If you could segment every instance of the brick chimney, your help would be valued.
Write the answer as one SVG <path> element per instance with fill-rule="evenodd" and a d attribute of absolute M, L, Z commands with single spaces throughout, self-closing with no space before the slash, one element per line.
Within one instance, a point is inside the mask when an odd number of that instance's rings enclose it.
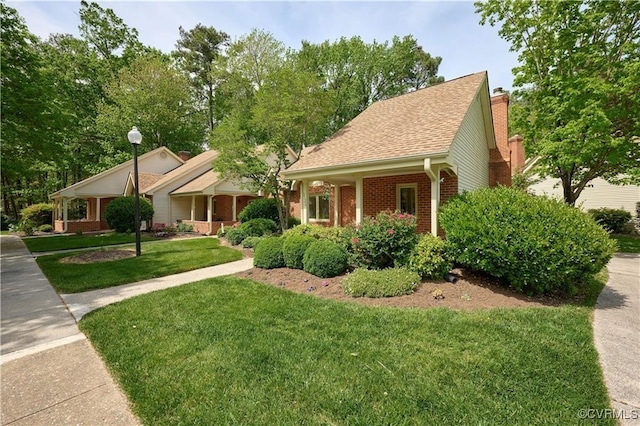
<path fill-rule="evenodd" d="M 516 134 L 508 140 L 509 146 L 511 153 L 510 159 L 511 171 L 512 176 L 516 173 L 520 172 L 524 167 L 526 159 L 525 152 L 523 145 L 523 140 L 522 136 Z"/>
<path fill-rule="evenodd" d="M 499 185 L 511 186 L 511 178 L 512 172 L 510 163 L 511 155 L 511 151 L 509 146 L 508 129 L 508 114 L 509 96 L 500 87 L 493 90 L 494 95 L 491 98 L 491 106 L 494 130 L 496 141 L 496 148 L 490 151 L 489 180 L 489 184 L 491 187 Z"/>
<path fill-rule="evenodd" d="M 186 162 L 187 161 L 190 159 L 190 152 L 188 151 L 179 151 L 178 155 L 182 160 Z"/>

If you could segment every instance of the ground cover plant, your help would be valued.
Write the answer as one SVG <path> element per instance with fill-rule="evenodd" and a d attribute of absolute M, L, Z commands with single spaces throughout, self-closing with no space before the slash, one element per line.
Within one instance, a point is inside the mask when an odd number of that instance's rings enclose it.
<path fill-rule="evenodd" d="M 80 322 L 80 328 L 89 337 L 128 396 L 133 410 L 145 424 L 196 424 L 205 419 L 212 424 L 452 424 L 575 424 L 580 408 L 605 409 L 609 407 L 591 331 L 591 307 L 568 306 L 556 308 L 494 309 L 465 312 L 443 309 L 406 309 L 370 307 L 320 299 L 233 277 L 220 277 L 126 300 L 91 313 Z M 613 419 L 599 419 L 599 424 L 616 424 Z"/>
<path fill-rule="evenodd" d="M 342 285 L 346 294 L 356 297 L 390 297 L 404 295 L 413 293 L 420 283 L 420 277 L 418 273 L 404 268 L 390 268 L 382 270 L 370 270 L 359 268 L 354 271 L 345 277 Z"/>
<path fill-rule="evenodd" d="M 93 247 L 100 247 L 119 244 L 135 243 L 135 234 L 129 233 L 106 233 L 102 234 L 68 235 L 26 238 L 23 240 L 30 252 L 43 252 Z M 141 241 L 154 241 L 158 239 L 150 235 L 143 233 L 141 236 Z"/>
<path fill-rule="evenodd" d="M 61 293 L 73 293 L 109 287 L 188 271 L 242 259 L 242 253 L 234 249 L 220 246 L 218 239 L 208 238 L 191 239 L 150 243 L 142 244 L 142 256 L 111 261 L 91 263 L 66 263 L 60 261 L 74 257 L 74 253 L 69 253 L 37 257 L 37 263 L 57 291 Z"/>

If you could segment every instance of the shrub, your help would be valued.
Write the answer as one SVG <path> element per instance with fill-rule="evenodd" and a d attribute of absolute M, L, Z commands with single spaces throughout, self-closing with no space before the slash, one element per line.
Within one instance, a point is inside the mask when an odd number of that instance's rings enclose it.
<path fill-rule="evenodd" d="M 303 261 L 305 253 L 310 244 L 316 241 L 314 237 L 303 235 L 296 235 L 284 240 L 283 247 L 283 253 L 285 264 L 288 267 L 294 269 L 303 269 Z"/>
<path fill-rule="evenodd" d="M 182 222 L 178 222 L 175 228 L 177 232 L 184 232 L 182 233 L 192 232 L 195 230 L 194 229 L 193 225 Z"/>
<path fill-rule="evenodd" d="M 442 207 L 440 222 L 446 233 L 452 255 L 461 265 L 485 272 L 496 277 L 506 279 L 514 289 L 530 294 L 558 290 L 571 293 L 590 276 L 600 271 L 611 258 L 615 250 L 615 242 L 611 241 L 606 232 L 586 214 L 561 202 L 543 197 L 535 197 L 514 189 L 501 187 L 490 189 L 481 189 L 455 197 Z"/>
<path fill-rule="evenodd" d="M 238 215 L 238 219 L 242 222 L 247 222 L 253 219 L 263 218 L 266 219 L 271 219 L 274 223 L 279 224 L 279 217 L 277 205 L 277 200 L 270 198 L 261 198 L 253 201 L 246 206 Z"/>
<path fill-rule="evenodd" d="M 626 223 L 631 222 L 632 216 L 630 212 L 621 209 L 601 208 L 599 209 L 592 209 L 588 211 L 595 221 L 599 224 L 606 230 L 613 233 L 622 233 Z"/>
<path fill-rule="evenodd" d="M 220 238 L 225 237 L 225 236 L 227 232 L 228 228 L 224 228 L 220 227 L 217 231 L 216 234 L 218 238 Z"/>
<path fill-rule="evenodd" d="M 257 245 L 259 243 L 263 240 L 264 240 L 264 237 L 253 236 L 249 236 L 244 239 L 241 244 L 243 248 L 247 248 L 254 249 Z"/>
<path fill-rule="evenodd" d="M 253 266 L 267 269 L 271 269 L 283 267 L 285 266 L 282 249 L 283 241 L 280 237 L 265 237 L 255 248 Z"/>
<path fill-rule="evenodd" d="M 230 244 L 235 245 L 241 244 L 242 242 L 246 237 L 246 235 L 238 228 L 231 228 L 227 230 L 225 237 Z"/>
<path fill-rule="evenodd" d="M 238 229 L 243 232 L 244 235 L 249 236 L 255 236 L 260 237 L 268 234 L 272 234 L 276 232 L 278 228 L 276 224 L 277 223 L 270 219 L 260 218 L 255 218 L 241 224 Z"/>
<path fill-rule="evenodd" d="M 404 295 L 413 293 L 420 283 L 420 278 L 419 274 L 404 268 L 391 268 L 383 270 L 377 270 L 357 269 L 346 276 L 342 283 L 345 293 L 354 297 L 390 297 Z"/>
<path fill-rule="evenodd" d="M 286 239 L 296 236 L 301 236 L 301 235 L 313 237 L 317 239 L 326 239 L 340 244 L 343 240 L 346 229 L 337 227 L 325 227 L 320 225 L 308 224 L 304 225 L 299 225 L 293 228 L 287 230 L 283 233 L 283 237 Z"/>
<path fill-rule="evenodd" d="M 444 275 L 451 270 L 453 264 L 446 250 L 446 245 L 444 241 L 438 237 L 431 234 L 425 234 L 420 239 L 408 261 L 408 269 L 419 274 L 422 279 L 442 279 Z"/>
<path fill-rule="evenodd" d="M 300 225 L 301 224 L 301 220 L 295 217 L 290 216 L 288 219 L 288 224 L 287 229 L 290 229 Z"/>
<path fill-rule="evenodd" d="M 53 226 L 49 224 L 43 224 L 45 225 L 41 225 L 38 227 L 38 231 L 43 232 L 52 232 L 53 230 Z"/>
<path fill-rule="evenodd" d="M 50 204 L 42 203 L 31 205 L 21 210 L 21 219 L 30 221 L 35 227 L 39 227 L 40 225 L 51 224 L 53 217 L 53 206 Z"/>
<path fill-rule="evenodd" d="M 9 230 L 11 226 L 16 224 L 16 222 L 9 217 L 3 213 L 0 213 L 0 230 L 4 231 Z"/>
<path fill-rule="evenodd" d="M 324 278 L 334 277 L 344 272 L 347 266 L 347 253 L 337 244 L 328 240 L 317 240 L 310 244 L 305 252 L 303 259 L 303 267 L 304 271 L 316 276 Z"/>
<path fill-rule="evenodd" d="M 126 196 L 117 198 L 108 203 L 105 209 L 104 214 L 105 219 L 109 226 L 117 232 L 131 232 L 135 231 L 135 196 Z M 143 221 L 151 222 L 154 212 L 151 204 L 146 198 L 140 198 L 140 220 Z"/>
<path fill-rule="evenodd" d="M 351 232 L 347 250 L 351 253 L 351 261 L 355 266 L 371 269 L 382 269 L 394 266 L 402 266 L 406 264 L 418 240 L 418 235 L 416 231 L 416 221 L 413 215 L 388 212 L 381 212 L 374 218 L 366 217 L 361 225 Z"/>
<path fill-rule="evenodd" d="M 26 236 L 30 236 L 34 235 L 36 227 L 35 223 L 29 219 L 22 218 L 18 223 L 15 230 L 23 232 Z"/>

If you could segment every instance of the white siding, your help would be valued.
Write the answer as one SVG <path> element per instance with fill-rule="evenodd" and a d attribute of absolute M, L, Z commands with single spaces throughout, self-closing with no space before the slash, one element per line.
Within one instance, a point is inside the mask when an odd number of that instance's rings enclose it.
<path fill-rule="evenodd" d="M 578 199 L 576 205 L 580 207 L 584 210 L 606 207 L 616 209 L 623 209 L 628 211 L 635 215 L 635 204 L 640 201 L 640 186 L 630 185 L 619 186 L 609 184 L 604 179 L 597 178 L 592 181 L 591 185 L 583 190 Z M 562 199 L 563 195 L 562 186 L 559 179 L 547 179 L 529 187 L 529 191 L 537 195 L 546 195 L 555 198 Z"/>
<path fill-rule="evenodd" d="M 234 182 L 229 180 L 226 180 L 215 187 L 216 193 L 235 193 L 242 194 L 253 195 L 253 193 L 247 190 L 242 188 Z"/>
<path fill-rule="evenodd" d="M 186 196 L 184 197 L 172 197 L 171 200 L 172 206 L 171 210 L 172 218 L 171 222 L 174 223 L 178 220 L 190 220 L 191 196 Z M 202 196 L 198 198 L 203 198 Z"/>
<path fill-rule="evenodd" d="M 172 222 L 169 217 L 169 212 L 168 197 L 165 195 L 153 195 L 153 206 L 154 210 L 153 223 L 163 223 L 167 225 L 171 224 Z"/>
<path fill-rule="evenodd" d="M 489 186 L 489 152 L 485 128 L 480 100 L 477 96 L 472 103 L 467 113 L 451 146 L 450 151 L 451 157 L 458 169 L 458 192 L 469 191 L 477 188 Z"/>

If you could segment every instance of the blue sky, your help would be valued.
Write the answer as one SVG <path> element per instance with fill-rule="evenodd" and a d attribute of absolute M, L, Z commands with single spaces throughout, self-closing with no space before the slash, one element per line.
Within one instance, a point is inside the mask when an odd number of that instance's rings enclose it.
<path fill-rule="evenodd" d="M 225 32 L 234 40 L 255 28 L 267 30 L 289 47 L 299 49 L 302 39 L 317 43 L 327 40 L 333 41 L 343 36 L 349 37 L 357 35 L 367 42 L 391 40 L 393 36 L 413 35 L 426 52 L 443 58 L 439 71 L 447 80 L 487 69 L 491 89 L 499 86 L 511 91 L 513 82 L 512 68 L 517 66 L 517 54 L 509 51 L 509 44 L 497 36 L 498 28 L 479 25 L 479 16 L 474 13 L 473 1 L 372 2 L 358 1 L 341 1 L 337 2 L 319 1 L 304 2 L 298 1 L 192 1 L 97 1 L 102 7 L 111 9 L 131 27 L 138 28 L 140 41 L 166 52 L 173 50 L 179 35 L 178 26 L 191 30 L 198 22 Z M 8 5 L 16 9 L 25 20 L 31 32 L 42 38 L 47 38 L 50 33 L 69 33 L 78 35 L 80 1 L 7 1 Z"/>

